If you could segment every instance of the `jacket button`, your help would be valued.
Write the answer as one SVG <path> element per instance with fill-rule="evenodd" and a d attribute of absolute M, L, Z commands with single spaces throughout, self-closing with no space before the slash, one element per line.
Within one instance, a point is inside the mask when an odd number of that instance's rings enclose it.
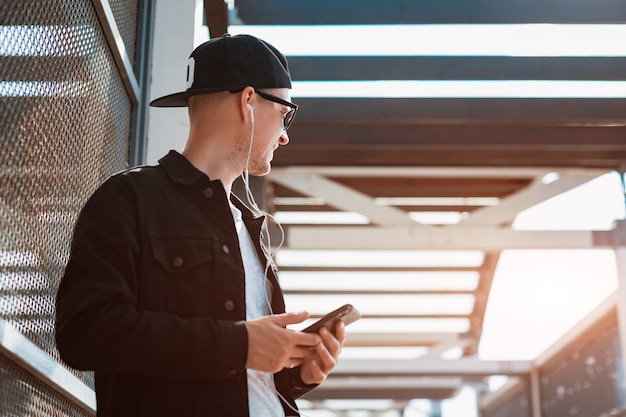
<path fill-rule="evenodd" d="M 182 266 L 184 262 L 182 257 L 175 257 L 172 262 L 173 266 L 178 267 Z"/>
<path fill-rule="evenodd" d="M 224 304 L 224 309 L 229 312 L 234 310 L 234 302 L 231 300 L 227 300 Z"/>
<path fill-rule="evenodd" d="M 230 253 L 230 249 L 227 245 L 223 245 L 222 248 L 222 249 L 225 254 L 229 254 Z"/>
<path fill-rule="evenodd" d="M 204 189 L 204 191 L 203 193 L 206 198 L 210 198 L 214 195 L 214 191 L 211 187 Z"/>

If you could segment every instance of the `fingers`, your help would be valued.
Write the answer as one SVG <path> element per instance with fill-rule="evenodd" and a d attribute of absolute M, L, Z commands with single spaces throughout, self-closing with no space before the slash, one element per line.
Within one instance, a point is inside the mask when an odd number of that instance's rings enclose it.
<path fill-rule="evenodd" d="M 285 327 L 288 325 L 301 323 L 309 317 L 310 313 L 307 311 L 302 311 L 300 312 L 292 312 L 280 314 L 276 314 L 269 317 L 273 322 L 280 326 Z"/>
<path fill-rule="evenodd" d="M 283 368 L 292 368 L 301 365 L 307 360 L 317 368 L 313 371 L 317 374 L 316 377 L 325 379 L 325 375 L 329 373 L 336 366 L 337 360 L 341 350 L 342 343 L 337 340 L 329 330 L 323 329 L 319 332 L 319 336 L 306 333 L 294 332 L 294 337 L 299 338 L 304 335 L 307 339 L 299 342 L 298 345 L 290 350 L 290 354 L 285 363 Z M 308 336 L 316 336 L 312 339 Z"/>
<path fill-rule="evenodd" d="M 305 333 L 286 329 L 287 325 L 300 323 L 309 317 L 309 312 L 304 312 L 278 314 L 246 322 L 246 326 L 248 330 L 248 359 L 245 365 L 249 368 L 271 372 L 276 372 L 282 369 L 305 365 L 308 380 L 322 381 L 335 367 L 344 342 L 345 332 L 343 323 L 339 322 L 333 333 L 324 328 L 318 333 Z"/>
<path fill-rule="evenodd" d="M 320 359 L 320 369 L 326 374 L 330 373 L 334 368 L 336 366 L 339 355 L 341 351 L 342 344 L 332 333 L 325 329 L 321 329 L 320 334 L 324 342 L 315 347 Z"/>
<path fill-rule="evenodd" d="M 301 365 L 305 361 L 311 357 L 316 351 L 313 347 L 297 346 L 290 350 L 289 357 L 285 358 L 285 361 L 282 368 L 292 368 Z M 322 343 L 317 343 L 316 346 Z"/>
<path fill-rule="evenodd" d="M 285 328 L 283 323 L 296 323 L 308 317 L 307 311 L 302 313 L 290 313 L 273 316 L 267 316 L 246 322 L 248 337 L 248 355 L 246 363 L 247 368 L 270 372 L 277 372 L 284 368 L 288 368 L 298 366 L 307 358 L 316 353 L 314 346 L 322 343 L 321 335 L 294 331 Z"/>
<path fill-rule="evenodd" d="M 336 324 L 334 333 L 335 337 L 339 342 L 342 347 L 345 340 L 345 325 L 343 322 L 339 321 Z"/>

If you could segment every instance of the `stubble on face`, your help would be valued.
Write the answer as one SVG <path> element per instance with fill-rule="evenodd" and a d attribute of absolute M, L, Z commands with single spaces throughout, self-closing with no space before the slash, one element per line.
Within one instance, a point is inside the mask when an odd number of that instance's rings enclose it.
<path fill-rule="evenodd" d="M 238 167 L 238 169 L 242 174 L 247 168 L 248 174 L 256 176 L 262 176 L 267 174 L 270 172 L 271 168 L 268 152 L 273 152 L 272 148 L 266 149 L 260 149 L 259 144 L 252 140 L 252 144 L 249 137 L 247 138 L 243 135 L 236 141 L 237 145 L 233 149 L 231 153 L 227 155 L 228 161 L 232 166 Z"/>
<path fill-rule="evenodd" d="M 267 153 L 260 154 L 255 152 L 254 148 L 253 148 L 251 156 L 248 162 L 248 170 L 249 174 L 257 176 L 261 176 L 266 175 L 270 172 L 271 168 L 271 164 L 267 157 L 266 158 Z"/>

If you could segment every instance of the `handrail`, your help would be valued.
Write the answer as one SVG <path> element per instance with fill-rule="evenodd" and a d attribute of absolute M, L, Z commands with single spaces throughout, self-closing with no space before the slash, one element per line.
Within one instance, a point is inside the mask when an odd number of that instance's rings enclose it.
<path fill-rule="evenodd" d="M 77 405 L 84 409 L 91 415 L 96 416 L 96 400 L 94 391 L 86 385 L 49 355 L 28 339 L 6 321 L 0 318 L 0 355 L 4 356 L 49 387 L 53 389 Z"/>

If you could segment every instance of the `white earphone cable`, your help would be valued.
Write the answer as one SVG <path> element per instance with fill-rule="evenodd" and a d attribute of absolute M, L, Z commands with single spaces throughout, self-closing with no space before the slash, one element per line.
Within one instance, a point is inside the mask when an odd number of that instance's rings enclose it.
<path fill-rule="evenodd" d="M 265 256 L 265 263 L 264 276 L 267 283 L 268 271 L 274 263 L 273 259 L 274 255 L 280 248 L 283 245 L 285 236 L 284 230 L 278 221 L 270 214 L 260 209 L 254 198 L 253 194 L 250 187 L 249 178 L 249 163 L 251 158 L 254 134 L 254 119 L 252 106 L 248 106 L 251 116 L 251 130 L 249 147 L 244 170 L 241 177 L 244 184 L 246 199 L 251 210 L 257 215 L 265 217 L 262 227 L 262 236 L 265 236 L 267 244 L 261 238 L 261 248 Z M 270 232 L 268 225 L 270 218 L 277 225 L 280 232 L 281 238 L 279 243 L 274 252 L 272 252 Z M 283 403 L 287 405 L 290 409 L 304 417 L 308 417 L 291 405 L 278 390 L 274 386 L 273 390 Z M 268 306 L 270 314 L 274 314 L 268 292 L 266 290 L 265 294 L 266 302 Z"/>

